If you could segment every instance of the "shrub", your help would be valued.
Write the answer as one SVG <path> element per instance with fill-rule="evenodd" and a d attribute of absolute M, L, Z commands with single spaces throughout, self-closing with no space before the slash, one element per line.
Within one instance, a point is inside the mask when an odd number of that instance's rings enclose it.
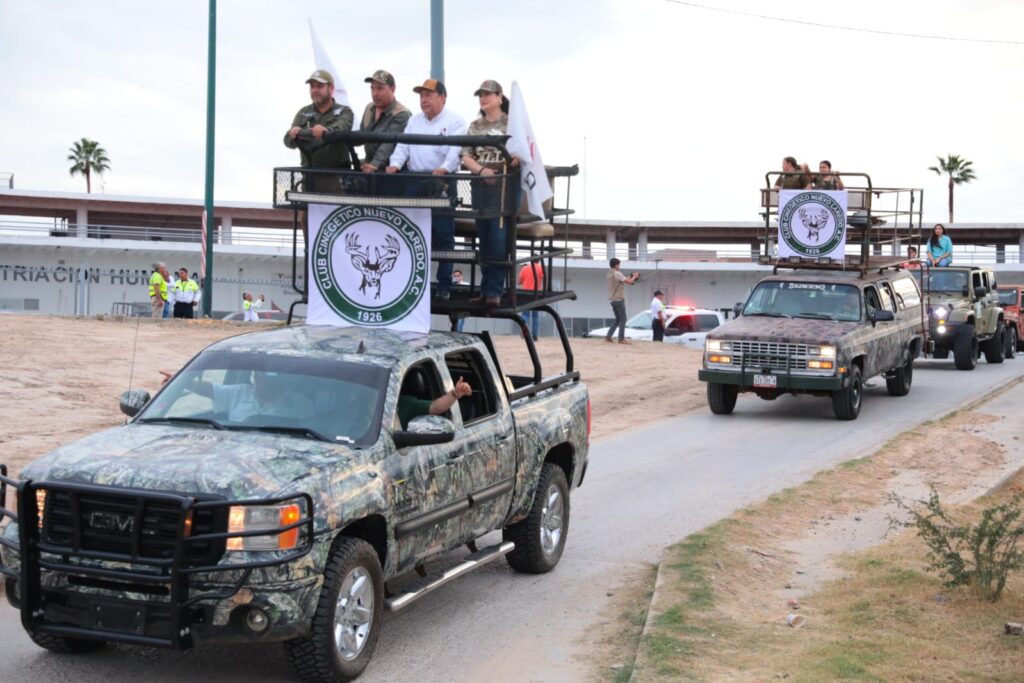
<path fill-rule="evenodd" d="M 895 494 L 891 497 L 899 507 L 909 513 L 911 520 L 895 524 L 916 527 L 918 534 L 929 547 L 929 569 L 947 575 L 946 586 L 953 587 L 963 585 L 973 586 L 981 596 L 993 602 L 1000 599 L 1010 571 L 1024 568 L 1024 506 L 1024 493 L 1017 493 L 1006 502 L 986 508 L 977 524 L 964 523 L 958 524 L 940 504 L 938 493 L 933 488 L 928 499 L 909 506 Z"/>

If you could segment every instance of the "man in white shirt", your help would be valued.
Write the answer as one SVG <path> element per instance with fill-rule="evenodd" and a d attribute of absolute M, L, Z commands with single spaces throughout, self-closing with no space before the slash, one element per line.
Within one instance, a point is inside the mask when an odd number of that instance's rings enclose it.
<path fill-rule="evenodd" d="M 467 127 L 465 120 L 457 114 L 446 109 L 446 89 L 444 83 L 435 79 L 428 79 L 421 85 L 413 89 L 420 97 L 421 112 L 410 119 L 404 130 L 405 134 L 452 136 L 465 135 Z M 393 174 L 399 172 L 406 164 L 408 171 L 416 173 L 429 173 L 440 176 L 456 173 L 460 165 L 461 146 L 455 145 L 410 145 L 406 143 L 398 143 L 390 158 L 386 173 Z M 452 216 L 433 215 L 432 220 L 431 250 L 452 250 L 454 246 L 454 220 Z M 457 190 L 453 182 L 410 183 L 410 191 L 419 196 L 437 196 L 439 192 L 451 198 Z M 452 282 L 452 262 L 439 262 L 437 269 L 438 296 L 442 299 L 449 299 Z"/>
<path fill-rule="evenodd" d="M 665 324 L 665 305 L 663 301 L 664 295 L 661 290 L 656 290 L 650 305 L 650 312 L 652 321 L 653 341 L 658 342 L 663 342 L 664 338 Z"/>
<path fill-rule="evenodd" d="M 169 298 L 173 304 L 173 318 L 193 319 L 193 309 L 198 302 L 199 286 L 194 280 L 190 279 L 186 268 L 182 267 L 178 271 L 178 279 L 174 282 Z"/>

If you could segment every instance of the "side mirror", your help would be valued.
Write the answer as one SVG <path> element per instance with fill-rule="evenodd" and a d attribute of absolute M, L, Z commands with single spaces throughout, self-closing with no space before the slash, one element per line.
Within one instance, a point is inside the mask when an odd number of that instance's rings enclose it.
<path fill-rule="evenodd" d="M 987 295 L 987 289 L 983 286 L 979 286 L 974 288 L 974 293 L 976 298 L 982 298 Z"/>
<path fill-rule="evenodd" d="M 133 418 L 150 400 L 151 396 L 147 391 L 140 389 L 124 391 L 120 397 L 120 410 L 126 415 Z"/>
<path fill-rule="evenodd" d="M 733 306 L 732 310 L 734 318 L 739 317 L 742 311 L 743 307 L 742 302 L 738 302 Z"/>
<path fill-rule="evenodd" d="M 895 318 L 893 311 L 877 309 L 871 312 L 870 319 L 873 324 L 879 322 L 893 321 Z"/>
<path fill-rule="evenodd" d="M 392 432 L 392 439 L 396 447 L 400 449 L 412 446 L 434 445 L 448 443 L 454 440 L 455 433 L 454 426 L 448 418 L 441 416 L 426 415 L 413 418 L 409 423 L 407 429 Z"/>

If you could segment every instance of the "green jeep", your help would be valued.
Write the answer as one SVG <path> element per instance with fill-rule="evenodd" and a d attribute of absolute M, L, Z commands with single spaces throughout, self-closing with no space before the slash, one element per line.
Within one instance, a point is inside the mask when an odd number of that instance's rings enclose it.
<path fill-rule="evenodd" d="M 960 370 L 973 370 L 982 351 L 988 363 L 1002 363 L 1004 358 L 1004 312 L 999 303 L 995 273 L 989 269 L 970 266 L 929 268 L 913 271 L 924 295 L 929 317 L 929 336 L 933 343 L 933 358 L 946 359 L 952 351 L 956 368 Z"/>

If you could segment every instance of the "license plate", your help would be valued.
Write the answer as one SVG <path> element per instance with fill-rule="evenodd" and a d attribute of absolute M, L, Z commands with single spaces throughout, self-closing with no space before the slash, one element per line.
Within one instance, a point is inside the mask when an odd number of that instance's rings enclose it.
<path fill-rule="evenodd" d="M 753 386 L 761 388 L 777 388 L 777 376 L 773 375 L 759 374 L 755 374 L 753 377 Z"/>

